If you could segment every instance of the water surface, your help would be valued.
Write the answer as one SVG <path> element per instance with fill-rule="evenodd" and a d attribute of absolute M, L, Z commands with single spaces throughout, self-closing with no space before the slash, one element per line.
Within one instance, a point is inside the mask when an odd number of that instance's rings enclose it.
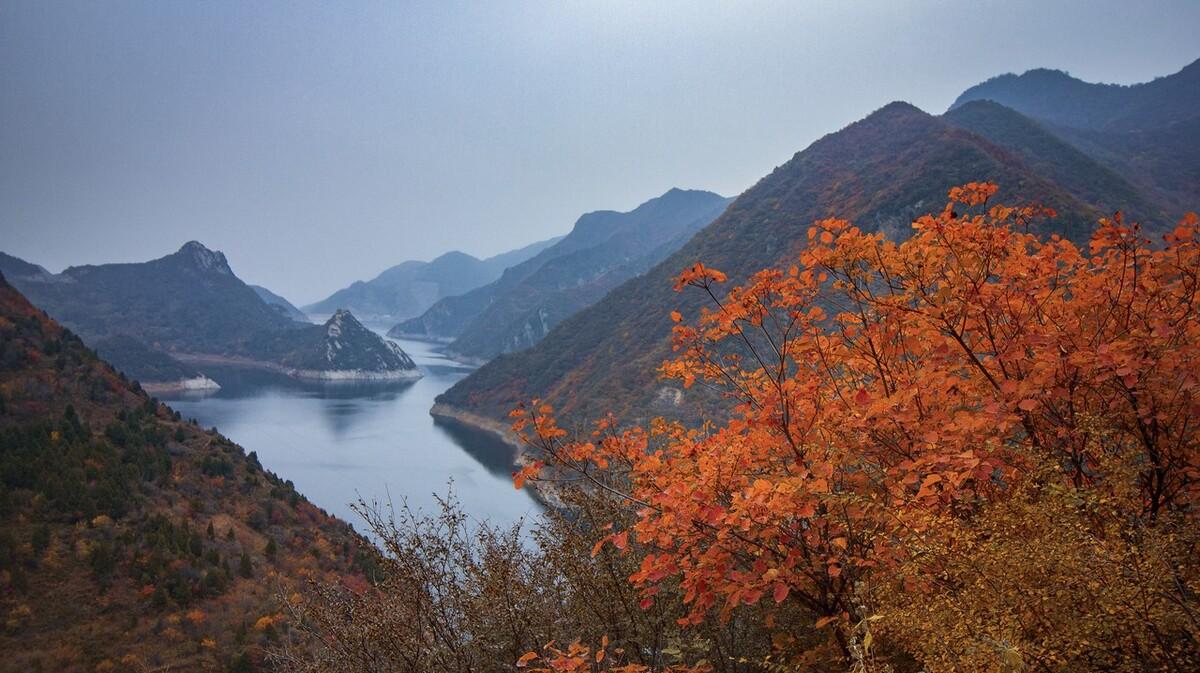
<path fill-rule="evenodd" d="M 181 393 L 161 397 L 186 418 L 196 418 L 203 427 L 213 427 L 258 456 L 263 466 L 288 480 L 313 503 L 363 529 L 363 524 L 348 506 L 359 499 L 399 504 L 403 501 L 429 512 L 436 508 L 435 495 L 445 496 L 452 482 L 455 495 L 471 518 L 505 525 L 540 509 L 526 492 L 514 490 L 511 480 L 513 450 L 492 436 L 457 424 L 434 420 L 428 412 L 436 396 L 470 372 L 470 368 L 435 353 L 429 343 L 396 340 L 421 368 L 425 376 L 418 381 L 385 383 L 300 382 L 268 372 L 218 368 L 203 369 L 223 387 L 213 394 Z"/>

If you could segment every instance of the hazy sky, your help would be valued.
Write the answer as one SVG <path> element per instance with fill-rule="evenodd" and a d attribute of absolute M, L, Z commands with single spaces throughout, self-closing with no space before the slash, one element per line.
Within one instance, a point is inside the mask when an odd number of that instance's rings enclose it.
<path fill-rule="evenodd" d="M 406 259 L 427 259 L 452 248 L 483 256 L 566 232 L 579 214 L 594 209 L 627 209 L 674 186 L 736 194 L 811 142 L 898 98 L 941 113 L 964 88 L 996 74 L 1042 66 L 1062 68 L 1086 80 L 1131 83 L 1174 72 L 1196 58 L 1200 2 L 697 2 L 329 2 L 0 2 L 0 249 L 57 270 L 72 264 L 143 260 L 165 254 L 191 238 L 226 252 L 237 274 L 303 304 Z"/>

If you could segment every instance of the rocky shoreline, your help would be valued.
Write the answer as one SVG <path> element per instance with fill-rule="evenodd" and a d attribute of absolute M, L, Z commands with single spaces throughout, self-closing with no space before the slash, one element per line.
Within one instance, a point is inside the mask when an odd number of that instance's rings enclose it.
<path fill-rule="evenodd" d="M 193 364 L 204 364 L 259 369 L 279 373 L 293 378 L 310 381 L 345 382 L 380 381 L 414 381 L 424 376 L 418 368 L 384 371 L 348 370 L 318 370 L 291 368 L 280 364 L 236 356 L 188 353 L 172 353 L 172 356 L 182 362 Z"/>

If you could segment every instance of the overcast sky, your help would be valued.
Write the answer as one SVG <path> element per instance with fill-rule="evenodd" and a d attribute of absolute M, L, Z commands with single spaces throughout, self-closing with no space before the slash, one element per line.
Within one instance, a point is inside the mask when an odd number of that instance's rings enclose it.
<path fill-rule="evenodd" d="M 1200 2 L 701 2 L 344 2 L 0 2 L 0 249 L 58 271 L 71 264 L 143 260 L 169 253 L 191 238 L 226 252 L 237 274 L 304 304 L 406 259 L 428 259 L 454 248 L 482 257 L 565 232 L 583 211 L 628 208 L 676 186 L 736 194 L 813 141 L 898 98 L 940 114 L 964 88 L 996 74 L 1044 66 L 1062 68 L 1085 80 L 1132 83 L 1175 72 L 1199 56 Z"/>

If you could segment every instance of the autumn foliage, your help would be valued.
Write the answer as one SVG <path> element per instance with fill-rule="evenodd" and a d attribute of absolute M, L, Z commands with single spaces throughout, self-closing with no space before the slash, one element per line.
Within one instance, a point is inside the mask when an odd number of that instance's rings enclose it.
<path fill-rule="evenodd" d="M 612 550 L 641 559 L 630 579 L 645 610 L 668 593 L 684 603 L 680 625 L 695 625 L 752 606 L 771 630 L 775 665 L 835 670 L 1050 671 L 1186 670 L 1200 658 L 1200 538 L 1196 521 L 1200 482 L 1200 226 L 1191 214 L 1158 243 L 1118 215 L 1100 222 L 1087 249 L 1042 232 L 1055 213 L 1042 207 L 992 205 L 995 184 L 974 183 L 952 189 L 947 207 L 914 222 L 912 238 L 898 243 L 836 219 L 817 222 L 791 268 L 765 270 L 725 293 L 725 274 L 698 263 L 678 276 L 677 290 L 705 293 L 710 306 L 692 317 L 673 312 L 675 355 L 661 370 L 685 388 L 717 388 L 728 402 L 710 424 L 690 428 L 661 418 L 644 427 L 620 428 L 611 418 L 600 421 L 590 436 L 575 437 L 557 425 L 551 408 L 537 403 L 514 412 L 515 426 L 542 454 L 515 477 L 551 489 L 578 484 L 626 504 L 631 524 L 598 531 L 595 552 Z M 522 657 L 520 667 L 544 670 L 642 670 L 596 644 L 558 644 Z"/>

